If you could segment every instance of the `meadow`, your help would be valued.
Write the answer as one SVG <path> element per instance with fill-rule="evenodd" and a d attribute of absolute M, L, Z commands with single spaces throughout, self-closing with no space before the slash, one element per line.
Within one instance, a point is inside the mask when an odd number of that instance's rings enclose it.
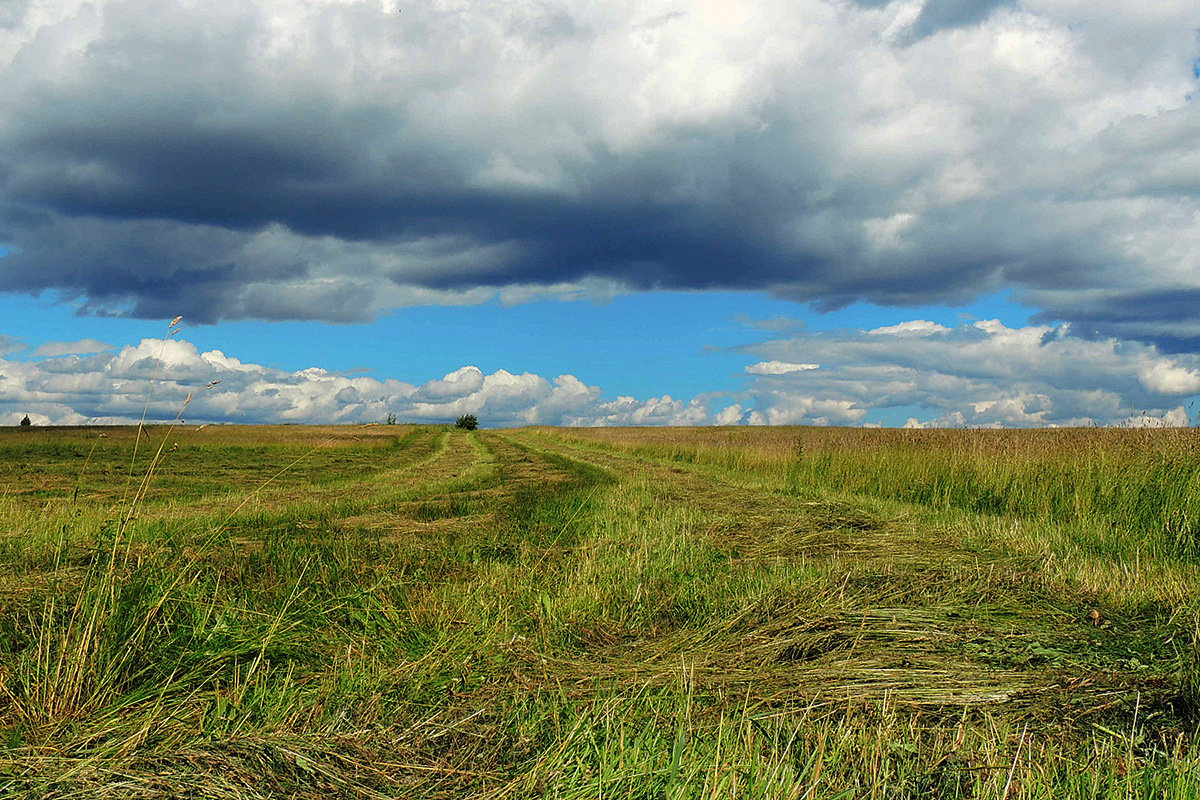
<path fill-rule="evenodd" d="M 790 428 L 458 430 L 442 427 L 175 427 L 0 430 L 0 797 L 227 798 L 1189 798 L 1200 796 L 1200 582 L 1200 432 L 1182 430 L 927 431 Z"/>

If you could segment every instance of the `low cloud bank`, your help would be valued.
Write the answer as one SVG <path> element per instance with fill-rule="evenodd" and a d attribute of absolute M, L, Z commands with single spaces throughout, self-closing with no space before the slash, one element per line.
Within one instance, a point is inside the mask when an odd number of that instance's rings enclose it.
<path fill-rule="evenodd" d="M 216 349 L 203 352 L 185 339 L 148 339 L 116 349 L 95 341 L 43 344 L 27 350 L 12 339 L 0 354 L 0 424 L 16 424 L 27 413 L 36 424 L 126 423 L 138 420 L 146 407 L 151 420 L 171 420 L 181 413 L 188 422 L 283 423 L 366 423 L 383 421 L 391 413 L 403 422 L 442 423 L 471 412 L 490 428 L 534 424 L 573 426 L 755 424 L 873 425 L 1013 427 L 1188 424 L 1191 399 L 1200 392 L 1200 358 L 1166 354 L 1146 343 L 1078 337 L 1067 325 L 1030 325 L 1013 329 L 993 319 L 948 328 L 919 319 L 873 330 L 806 331 L 741 347 L 748 361 L 737 388 L 704 393 L 693 398 L 605 396 L 602 389 L 568 373 L 554 377 L 498 370 L 489 374 L 470 364 L 423 383 L 331 372 L 316 366 L 293 372 L 249 363 Z"/>
<path fill-rule="evenodd" d="M 1093 339 L 1075 335 L 1070 325 L 1033 325 L 1011 328 L 996 320 L 983 320 L 950 328 L 920 319 L 869 331 L 806 332 L 742 348 L 750 355 L 766 360 L 749 368 L 756 410 L 746 415 L 749 422 L 777 424 L 818 423 L 858 425 L 882 409 L 909 410 L 912 425 L 1005 427 L 1078 426 L 1126 424 L 1187 424 L 1186 403 L 1200 391 L 1200 362 L 1195 355 L 1167 355 L 1152 345 L 1109 338 Z M 819 370 L 761 370 L 762 365 L 803 361 L 818 362 Z"/>
<path fill-rule="evenodd" d="M 550 379 L 531 373 L 514 374 L 501 369 L 488 375 L 471 365 L 420 385 L 392 379 L 343 375 L 316 367 L 290 372 L 241 361 L 218 350 L 202 351 L 184 339 L 148 339 L 115 351 L 86 355 L 73 354 L 33 360 L 0 358 L 0 424 L 15 424 L 27 413 L 36 424 L 128 423 L 137 421 L 148 403 L 148 418 L 161 421 L 181 415 L 188 422 L 283 423 L 363 423 L 383 421 L 390 412 L 404 422 L 445 422 L 471 412 L 488 426 L 555 425 L 702 424 L 708 420 L 707 410 L 696 401 L 686 404 L 667 396 L 641 401 L 625 397 L 612 401 L 601 400 L 601 390 L 567 374 Z M 50 344 L 36 348 L 37 355 L 81 348 Z"/>

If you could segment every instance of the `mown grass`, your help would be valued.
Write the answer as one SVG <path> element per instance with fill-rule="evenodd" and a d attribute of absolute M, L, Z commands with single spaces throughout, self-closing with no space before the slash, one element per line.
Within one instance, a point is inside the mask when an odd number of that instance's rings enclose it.
<path fill-rule="evenodd" d="M 1190 432 L 919 432 L 670 430 L 465 432 L 439 428 L 204 428 L 152 429 L 148 459 L 166 442 L 147 492 L 130 491 L 150 469 L 126 429 L 4 431 L 0 444 L 0 795 L 28 797 L 793 797 L 1196 797 L 1200 788 L 1200 760 L 1193 746 L 1200 695 L 1195 553 L 1187 546 L 1194 459 Z"/>

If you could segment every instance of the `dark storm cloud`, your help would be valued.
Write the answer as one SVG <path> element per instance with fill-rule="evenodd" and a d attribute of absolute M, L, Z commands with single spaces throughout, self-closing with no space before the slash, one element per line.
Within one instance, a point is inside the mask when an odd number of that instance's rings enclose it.
<path fill-rule="evenodd" d="M 1196 8 L 1183 1 L 1132 13 L 1119 4 L 1053 5 L 1034 2 L 818 3 L 457 3 L 397 8 L 385 0 L 307 3 L 237 0 L 195 4 L 142 0 L 60 3 L 7 5 L 0 30 L 0 242 L 13 250 L 0 261 L 0 280 L 8 291 L 60 290 L 90 313 L 227 318 L 366 320 L 383 309 L 414 303 L 479 302 L 502 291 L 525 297 L 572 287 L 761 289 L 828 310 L 864 299 L 890 305 L 964 301 L 1008 287 L 1051 317 L 1076 320 L 1086 330 L 1191 347 L 1192 337 L 1165 330 L 1191 313 L 1184 303 L 1154 303 L 1163 293 L 1198 291 L 1200 182 L 1194 76 Z"/>
<path fill-rule="evenodd" d="M 1168 353 L 1200 353 L 1200 288 L 1177 288 L 1134 293 L 1118 293 L 1100 296 L 1058 299 L 1052 310 L 1035 315 L 1035 321 L 1045 322 L 1055 317 L 1073 319 L 1076 334 L 1095 339 L 1111 337 L 1153 339 L 1161 350 Z"/>

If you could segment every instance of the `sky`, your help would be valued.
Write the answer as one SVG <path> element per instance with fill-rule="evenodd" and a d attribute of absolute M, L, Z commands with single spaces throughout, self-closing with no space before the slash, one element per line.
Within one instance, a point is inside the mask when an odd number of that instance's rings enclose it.
<path fill-rule="evenodd" d="M 1200 7 L 1192 0 L 1132 4 L 1110 0 L 655 0 L 592 2 L 581 0 L 10 0 L 0 5 L 0 423 L 75 424 L 182 418 L 190 422 L 442 422 L 473 412 L 483 425 L 775 424 L 995 427 L 1197 424 L 1200 376 Z"/>

